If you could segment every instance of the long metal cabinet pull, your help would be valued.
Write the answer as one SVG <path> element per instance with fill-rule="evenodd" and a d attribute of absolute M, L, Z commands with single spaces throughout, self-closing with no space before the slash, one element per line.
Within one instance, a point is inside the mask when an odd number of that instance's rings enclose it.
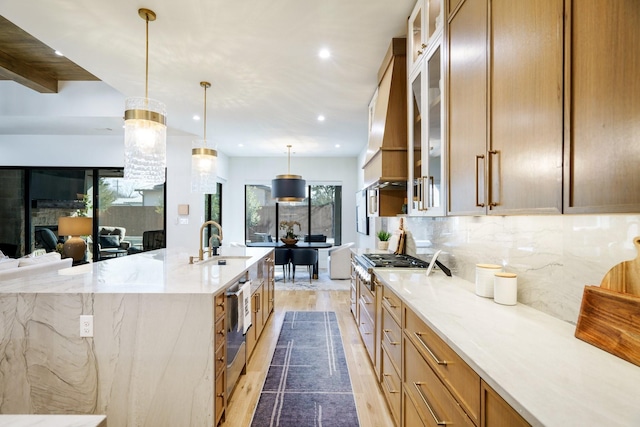
<path fill-rule="evenodd" d="M 422 391 L 420 387 L 420 385 L 425 384 L 421 382 L 413 382 L 413 384 L 417 391 L 423 402 L 427 407 L 437 426 L 438 425 L 447 425 L 446 421 L 439 421 L 434 411 Z"/>
<path fill-rule="evenodd" d="M 421 177 L 420 179 L 421 185 L 421 189 L 420 200 L 422 204 L 420 210 L 423 211 L 427 211 L 429 207 L 428 198 L 428 192 L 427 177 Z"/>
<path fill-rule="evenodd" d="M 430 198 L 430 207 L 435 207 L 435 198 L 434 193 L 435 195 L 435 186 L 434 177 L 429 175 Z"/>
<path fill-rule="evenodd" d="M 485 205 L 484 203 L 480 203 L 479 198 L 479 160 L 485 158 L 484 154 L 480 154 L 482 155 L 476 155 L 475 158 L 475 205 L 478 207 L 484 207 Z"/>
<path fill-rule="evenodd" d="M 422 335 L 418 332 L 414 332 L 415 336 L 429 354 L 438 365 L 447 365 L 447 361 L 443 360 L 439 360 L 433 352 L 424 341 L 421 336 Z"/>
<path fill-rule="evenodd" d="M 492 155 L 498 155 L 499 151 L 495 150 L 491 150 L 487 152 L 489 153 L 488 159 L 489 181 L 488 195 L 489 206 L 496 206 L 500 203 L 494 201 L 493 194 L 493 174 L 492 172 L 493 168 Z M 500 188 L 500 178 L 498 178 L 498 183 Z"/>
<path fill-rule="evenodd" d="M 387 391 L 391 394 L 399 393 L 399 391 L 391 388 L 388 384 L 387 377 L 391 377 L 391 375 L 389 374 L 383 373 L 383 382 Z"/>

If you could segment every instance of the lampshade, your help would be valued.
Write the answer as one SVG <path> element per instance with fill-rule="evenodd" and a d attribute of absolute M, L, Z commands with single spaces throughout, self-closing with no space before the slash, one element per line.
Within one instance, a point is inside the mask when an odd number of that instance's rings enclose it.
<path fill-rule="evenodd" d="M 272 181 L 272 197 L 276 199 L 279 202 L 299 202 L 304 200 L 306 196 L 306 183 L 300 175 L 294 175 L 290 174 L 290 155 L 291 145 L 287 145 L 288 151 L 288 174 L 278 175 Z"/>
<path fill-rule="evenodd" d="M 92 232 L 92 217 L 60 217 L 58 220 L 58 235 L 63 236 L 77 236 L 90 235 Z"/>
<path fill-rule="evenodd" d="M 207 110 L 206 97 L 206 90 L 212 85 L 208 82 L 200 82 L 200 86 L 204 88 L 204 114 L 203 118 L 204 126 L 204 139 L 200 140 L 194 140 L 192 148 L 191 185 L 191 191 L 207 194 L 216 194 L 217 160 L 217 151 L 207 146 L 206 131 Z"/>
<path fill-rule="evenodd" d="M 78 236 L 89 235 L 92 233 L 92 218 L 88 217 L 60 217 L 58 220 L 58 236 L 72 236 L 64 242 L 63 250 L 65 257 L 72 258 L 74 262 L 79 262 L 83 260 L 86 252 L 86 242 Z"/>
<path fill-rule="evenodd" d="M 157 18 L 153 11 L 143 8 L 138 11 L 139 16 L 146 21 L 146 52 L 145 97 L 133 97 L 125 99 L 125 115 L 124 178 L 134 180 L 141 183 L 158 184 L 165 182 L 166 154 L 166 108 L 164 104 L 158 101 L 148 98 L 148 31 L 149 21 L 153 21 Z"/>

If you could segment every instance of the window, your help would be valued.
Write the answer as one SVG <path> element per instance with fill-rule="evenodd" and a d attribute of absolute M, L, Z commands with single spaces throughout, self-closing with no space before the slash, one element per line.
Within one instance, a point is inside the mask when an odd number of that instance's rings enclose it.
<path fill-rule="evenodd" d="M 222 203 L 222 183 L 217 183 L 216 193 L 212 194 L 205 194 L 205 210 L 204 215 L 205 221 L 214 221 L 221 225 L 222 225 L 222 219 L 221 215 L 222 209 L 221 203 Z M 217 229 L 210 225 L 206 227 L 204 237 L 208 247 L 209 238 L 213 234 L 217 234 Z"/>
<path fill-rule="evenodd" d="M 265 242 L 278 241 L 283 232 L 278 225 L 281 221 L 296 221 L 301 224 L 300 230 L 294 229 L 294 233 L 298 234 L 301 241 L 306 234 L 320 234 L 327 236 L 327 241 L 337 245 L 341 245 L 341 218 L 342 190 L 341 186 L 327 185 L 308 185 L 307 190 L 307 198 L 302 202 L 286 204 L 276 203 L 271 196 L 271 187 L 266 185 L 245 185 L 245 236 L 246 242 Z"/>

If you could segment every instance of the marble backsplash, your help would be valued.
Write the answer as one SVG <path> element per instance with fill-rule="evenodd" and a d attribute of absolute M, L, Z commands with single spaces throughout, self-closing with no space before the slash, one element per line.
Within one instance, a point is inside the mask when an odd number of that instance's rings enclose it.
<path fill-rule="evenodd" d="M 518 274 L 518 302 L 526 304 L 562 320 L 575 323 L 579 314 L 584 285 L 598 285 L 608 270 L 616 264 L 636 257 L 637 253 L 633 243 L 633 238 L 640 235 L 640 215 L 621 215 L 494 216 L 430 218 L 405 217 L 405 227 L 418 243 L 418 256 L 428 258 L 428 254 L 439 249 L 443 251 L 439 259 L 450 268 L 454 274 L 472 282 L 475 282 L 475 263 L 503 264 L 504 270 Z M 388 231 L 398 229 L 399 218 L 385 218 Z"/>

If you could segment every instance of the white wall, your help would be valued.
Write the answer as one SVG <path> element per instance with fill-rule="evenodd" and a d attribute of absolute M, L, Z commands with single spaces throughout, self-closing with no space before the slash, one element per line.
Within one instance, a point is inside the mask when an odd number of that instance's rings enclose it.
<path fill-rule="evenodd" d="M 244 208 L 244 186 L 248 184 L 270 184 L 272 179 L 277 175 L 287 173 L 287 157 L 265 158 L 229 158 L 229 169 L 228 179 L 223 190 L 223 204 L 222 221 L 224 225 L 224 239 L 227 243 L 231 241 L 244 242 L 245 217 Z M 300 175 L 309 184 L 325 184 L 342 185 L 343 198 L 342 215 L 342 239 L 343 243 L 356 241 L 355 220 L 355 194 L 358 188 L 358 170 L 356 158 L 305 158 L 291 157 L 291 173 Z"/>

